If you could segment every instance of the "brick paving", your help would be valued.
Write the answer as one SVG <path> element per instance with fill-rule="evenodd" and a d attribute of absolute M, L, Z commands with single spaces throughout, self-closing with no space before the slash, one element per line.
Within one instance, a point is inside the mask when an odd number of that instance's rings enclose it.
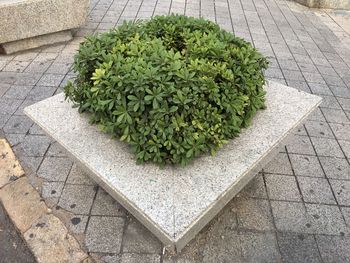
<path fill-rule="evenodd" d="M 350 51 L 347 47 L 350 36 L 322 11 L 314 11 L 288 1 L 279 0 L 96 0 L 91 3 L 91 10 L 87 23 L 77 31 L 72 42 L 8 56 L 0 56 L 0 128 L 12 145 L 31 181 L 45 200 L 62 219 L 77 238 L 86 251 L 106 262 L 139 262 L 162 263 L 189 262 L 350 262 L 350 164 Z M 317 111 L 301 126 L 297 128 L 291 139 L 274 161 L 258 174 L 254 180 L 180 253 L 173 257 L 165 253 L 161 243 L 146 229 L 68 159 L 63 150 L 24 115 L 22 111 L 24 107 L 58 93 L 68 80 L 74 76 L 70 69 L 75 51 L 84 35 L 95 32 L 101 32 L 120 24 L 125 20 L 141 19 L 169 13 L 179 13 L 197 17 L 202 16 L 218 23 L 224 28 L 249 41 L 271 60 L 270 68 L 265 72 L 268 78 L 323 97 L 324 101 Z"/>

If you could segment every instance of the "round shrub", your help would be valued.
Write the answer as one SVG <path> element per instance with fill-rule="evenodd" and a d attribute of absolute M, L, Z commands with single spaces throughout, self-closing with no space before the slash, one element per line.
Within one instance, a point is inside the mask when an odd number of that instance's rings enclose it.
<path fill-rule="evenodd" d="M 147 21 L 125 23 L 112 31 L 88 37 L 81 45 L 74 62 L 74 71 L 78 73 L 73 83 L 69 83 L 65 88 L 65 95 L 78 106 L 81 112 L 85 111 L 90 113 L 92 123 L 98 124 L 103 131 L 116 136 L 130 144 L 137 160 L 141 162 L 149 160 L 160 164 L 169 163 L 177 163 L 186 164 L 201 153 L 214 152 L 230 139 L 238 135 L 241 128 L 247 126 L 257 111 L 264 107 L 264 92 L 263 87 L 265 80 L 262 71 L 267 68 L 268 62 L 251 44 L 233 34 L 220 29 L 218 25 L 209 21 L 176 15 L 159 16 Z"/>

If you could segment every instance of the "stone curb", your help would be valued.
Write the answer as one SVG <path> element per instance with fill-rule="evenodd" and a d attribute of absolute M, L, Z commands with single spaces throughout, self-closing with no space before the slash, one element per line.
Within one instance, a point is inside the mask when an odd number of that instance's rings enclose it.
<path fill-rule="evenodd" d="M 91 263 L 95 261 L 82 250 L 77 240 L 70 234 L 68 230 L 59 218 L 52 214 L 51 210 L 45 203 L 38 193 L 28 181 L 22 168 L 16 158 L 10 146 L 5 139 L 0 139 L 0 174 L 0 201 L 11 220 L 20 233 L 29 248 L 38 262 L 47 263 L 66 262 L 72 263 L 87 262 Z"/>

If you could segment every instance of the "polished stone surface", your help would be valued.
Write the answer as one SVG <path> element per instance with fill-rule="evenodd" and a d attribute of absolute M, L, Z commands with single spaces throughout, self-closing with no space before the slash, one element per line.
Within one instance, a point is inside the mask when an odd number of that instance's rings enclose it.
<path fill-rule="evenodd" d="M 152 164 L 136 165 L 133 155 L 129 151 L 126 145 L 102 133 L 94 126 L 89 126 L 86 114 L 80 114 L 73 108 L 71 104 L 64 101 L 64 95 L 60 94 L 25 108 L 24 112 L 32 119 L 49 135 L 65 148 L 70 155 L 83 167 L 87 170 L 93 179 L 98 183 L 158 237 L 164 244 L 175 245 L 178 250 L 182 248 L 248 183 L 265 164 L 273 158 L 278 151 L 281 144 L 288 134 L 306 118 L 321 103 L 321 98 L 274 82 L 270 82 L 266 87 L 266 109 L 259 111 L 255 117 L 251 126 L 241 132 L 240 136 L 231 141 L 214 156 L 204 156 L 195 160 L 192 164 L 186 167 L 170 167 L 160 168 Z"/>

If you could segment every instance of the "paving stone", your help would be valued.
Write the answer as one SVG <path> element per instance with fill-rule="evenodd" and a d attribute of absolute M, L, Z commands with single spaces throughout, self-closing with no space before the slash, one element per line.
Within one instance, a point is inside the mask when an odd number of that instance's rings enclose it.
<path fill-rule="evenodd" d="M 0 139 L 0 172 L 1 170 L 0 177 L 0 188 L 24 175 L 24 172 L 20 164 L 16 158 L 9 144 L 7 143 L 5 139 Z"/>
<path fill-rule="evenodd" d="M 350 140 L 350 125 L 342 124 L 340 124 L 330 123 L 330 127 L 331 127 L 337 139 L 348 140 Z"/>
<path fill-rule="evenodd" d="M 322 108 L 330 108 L 340 110 L 342 109 L 335 96 L 333 96 L 319 95 L 321 96 L 323 100 L 320 106 Z"/>
<path fill-rule="evenodd" d="M 23 110 L 24 108 L 37 102 L 38 101 L 34 100 L 25 99 L 20 105 L 17 109 L 14 114 L 17 115 L 24 115 Z"/>
<path fill-rule="evenodd" d="M 160 256 L 156 254 L 151 255 L 147 254 L 143 254 L 127 253 L 123 253 L 121 257 L 121 259 L 120 263 L 137 263 L 141 262 L 154 263 L 160 263 L 161 261 Z"/>
<path fill-rule="evenodd" d="M 350 123 L 349 120 L 344 112 L 341 110 L 326 108 L 322 108 L 322 111 L 325 117 L 328 122 L 339 123 L 343 123 L 347 124 Z"/>
<path fill-rule="evenodd" d="M 269 173 L 282 174 L 293 175 L 292 168 L 289 161 L 287 154 L 283 153 L 279 153 L 276 158 L 269 163 L 264 167 L 264 172 Z"/>
<path fill-rule="evenodd" d="M 319 157 L 320 161 L 325 172 L 327 177 L 329 178 L 336 179 L 350 179 L 350 166 L 346 159 L 331 157 Z"/>
<path fill-rule="evenodd" d="M 340 104 L 344 110 L 350 110 L 350 99 L 342 98 L 338 97 L 337 99 Z"/>
<path fill-rule="evenodd" d="M 271 263 L 276 262 L 281 262 L 281 257 L 278 248 L 276 238 L 274 233 L 240 233 L 240 238 L 242 249 L 243 262 L 267 262 Z"/>
<path fill-rule="evenodd" d="M 151 253 L 157 254 L 161 253 L 162 245 L 158 239 L 142 225 L 137 220 L 132 220 L 128 225 L 126 229 L 125 233 L 123 237 L 123 252 L 131 253 L 135 252 L 136 253 L 146 253 L 153 254 Z"/>
<path fill-rule="evenodd" d="M 305 202 L 317 203 L 330 204 L 336 204 L 332 191 L 329 184 L 327 180 L 322 178 L 315 178 L 298 176 L 297 179 L 299 183 L 303 198 Z"/>
<path fill-rule="evenodd" d="M 94 202 L 92 208 L 91 214 L 93 215 L 112 216 L 125 216 L 126 211 L 124 209 L 121 205 L 106 192 L 101 188 L 99 188 Z"/>
<path fill-rule="evenodd" d="M 350 181 L 336 180 L 332 180 L 331 178 L 330 182 L 339 205 L 350 206 Z"/>
<path fill-rule="evenodd" d="M 274 229 L 272 217 L 269 204 L 267 200 L 247 198 L 235 198 L 233 204 L 233 210 L 236 214 L 237 212 L 238 224 L 239 227 L 251 230 L 262 230 L 260 231 L 268 230 L 272 230 Z"/>
<path fill-rule="evenodd" d="M 88 216 L 78 215 L 71 215 L 71 216 L 68 222 L 68 226 L 67 226 L 70 231 L 75 234 L 84 234 L 88 220 L 89 217 Z"/>
<path fill-rule="evenodd" d="M 317 246 L 315 239 L 312 235 L 299 234 L 293 233 L 277 233 L 278 242 L 282 257 L 282 261 L 286 263 L 306 262 L 311 263 L 320 263 L 322 262 Z"/>
<path fill-rule="evenodd" d="M 24 139 L 24 141 L 18 145 L 25 155 L 30 156 L 36 157 L 43 156 L 48 148 L 52 140 L 45 136 L 33 135 L 27 135 Z"/>
<path fill-rule="evenodd" d="M 28 118 L 29 117 L 23 116 L 19 116 L 13 115 L 7 122 L 3 129 L 5 133 L 20 133 L 24 134 L 27 133 L 30 128 L 33 124 L 33 121 Z"/>
<path fill-rule="evenodd" d="M 32 186 L 28 183 L 27 178 L 23 177 L 14 182 L 3 187 L 0 191 L 0 200 L 6 211 L 17 228 L 23 233 L 28 229 L 29 229 L 32 223 L 43 215 L 47 210 L 47 208 L 37 192 Z"/>
<path fill-rule="evenodd" d="M 308 120 L 319 121 L 323 121 L 325 122 L 326 120 L 323 115 L 323 114 L 320 109 L 321 108 L 317 108 L 314 112 L 309 115 Z"/>
<path fill-rule="evenodd" d="M 267 198 L 267 197 L 264 180 L 262 176 L 262 174 L 259 174 L 255 176 L 248 185 L 243 188 L 239 194 L 239 196 L 244 197 L 263 198 Z"/>
<path fill-rule="evenodd" d="M 66 184 L 63 189 L 61 197 L 59 201 L 58 205 L 64 209 L 73 213 L 85 215 L 89 214 L 95 195 L 96 190 L 94 186 L 82 185 L 72 185 Z"/>
<path fill-rule="evenodd" d="M 27 99 L 32 100 L 42 100 L 46 98 L 51 97 L 55 92 L 57 88 L 57 86 L 52 87 L 50 86 L 35 86 L 29 93 L 27 96 Z"/>
<path fill-rule="evenodd" d="M 64 185 L 64 183 L 62 182 L 44 182 L 42 186 L 42 197 L 51 201 L 54 201 L 56 204 L 58 201 L 60 196 L 61 196 Z"/>
<path fill-rule="evenodd" d="M 60 74 L 44 74 L 39 81 L 37 85 L 40 86 L 45 86 L 58 87 L 63 79 L 64 77 L 64 75 Z"/>
<path fill-rule="evenodd" d="M 284 75 L 285 79 L 289 80 L 304 81 L 304 77 L 303 76 L 299 70 L 295 71 L 296 70 L 282 70 Z"/>
<path fill-rule="evenodd" d="M 350 92 L 349 88 L 340 86 L 330 86 L 330 88 L 335 96 L 346 98 L 350 98 Z"/>
<path fill-rule="evenodd" d="M 67 229 L 59 219 L 53 215 L 44 215 L 35 222 L 34 222 L 32 226 L 24 235 L 24 237 L 28 245 L 39 262 L 58 262 L 58 258 L 60 262 L 75 263 L 79 263 L 88 255 L 83 251 L 82 251 L 78 243 L 71 234 L 68 233 Z"/>
<path fill-rule="evenodd" d="M 22 102 L 22 100 L 18 99 L 0 98 L 0 113 L 3 114 L 10 114 L 10 115 L 14 113 L 20 105 Z"/>
<path fill-rule="evenodd" d="M 309 138 L 306 136 L 290 135 L 286 146 L 289 153 L 304 154 L 310 155 L 314 155 L 315 153 Z"/>
<path fill-rule="evenodd" d="M 318 235 L 320 236 L 316 236 L 317 243 L 320 251 L 323 262 L 331 263 L 343 263 L 350 262 L 350 251 L 349 249 L 350 245 L 350 241 L 349 237 L 345 236 L 328 236 Z"/>
<path fill-rule="evenodd" d="M 107 217 L 91 216 L 87 229 L 85 241 L 87 247 L 89 252 L 119 253 L 120 251 L 123 232 L 124 226 L 124 219 L 119 217 Z"/>
<path fill-rule="evenodd" d="M 64 182 L 66 179 L 69 173 L 72 166 L 72 162 L 70 159 L 63 157 L 46 157 L 40 167 L 38 171 L 38 176 L 47 180 L 48 181 L 57 181 Z"/>
<path fill-rule="evenodd" d="M 316 177 L 324 177 L 324 173 L 320 164 L 317 157 L 313 156 L 300 155 L 294 154 L 290 154 L 289 157 L 291 161 L 295 175 L 307 176 Z"/>
<path fill-rule="evenodd" d="M 337 206 L 310 204 L 305 204 L 306 208 L 302 203 L 275 201 L 271 201 L 271 205 L 276 227 L 279 231 L 286 232 L 292 232 L 308 234 L 328 234 L 339 235 L 347 231 L 346 226 L 339 209 Z"/>
<path fill-rule="evenodd" d="M 334 139 L 323 138 L 311 137 L 311 140 L 315 148 L 316 152 L 319 156 L 329 156 L 340 157 L 344 157 L 344 155 L 341 150 L 336 140 Z"/>
<path fill-rule="evenodd" d="M 38 135 L 45 135 L 45 133 L 38 125 L 34 124 L 30 127 L 28 134 L 29 132 L 29 134 Z"/>
<path fill-rule="evenodd" d="M 6 91 L 6 92 L 3 96 L 4 98 L 17 99 L 25 99 L 27 95 L 33 87 L 34 86 L 20 86 L 14 85 Z"/>
<path fill-rule="evenodd" d="M 95 185 L 95 184 L 85 173 L 81 168 L 74 163 L 71 170 L 67 180 L 67 183 L 72 184 L 78 184 L 91 185 Z"/>
<path fill-rule="evenodd" d="M 350 158 L 350 141 L 346 140 L 348 141 L 342 140 L 338 140 L 339 144 L 340 144 L 341 148 L 343 151 L 345 155 L 349 160 Z"/>
<path fill-rule="evenodd" d="M 56 142 L 52 142 L 46 154 L 46 156 L 62 157 L 66 157 L 66 151 Z"/>
<path fill-rule="evenodd" d="M 24 134 L 8 134 L 7 132 L 6 137 L 6 138 L 11 146 L 14 146 L 24 141 L 24 139 L 26 135 Z"/>
<path fill-rule="evenodd" d="M 326 84 L 315 83 L 309 82 L 311 83 L 308 83 L 311 90 L 313 94 L 322 95 L 333 95 L 332 91 L 329 88 Z"/>
<path fill-rule="evenodd" d="M 265 177 L 266 181 L 266 185 L 269 198 L 274 200 L 297 201 L 301 201 L 301 199 L 297 184 L 297 183 L 294 176 L 289 176 L 273 174 L 272 175 L 266 174 Z"/>
<path fill-rule="evenodd" d="M 330 138 L 334 138 L 332 131 L 329 127 L 327 123 L 324 122 L 308 121 L 306 122 L 305 123 L 305 127 L 307 131 L 310 136 L 319 137 Z"/>

